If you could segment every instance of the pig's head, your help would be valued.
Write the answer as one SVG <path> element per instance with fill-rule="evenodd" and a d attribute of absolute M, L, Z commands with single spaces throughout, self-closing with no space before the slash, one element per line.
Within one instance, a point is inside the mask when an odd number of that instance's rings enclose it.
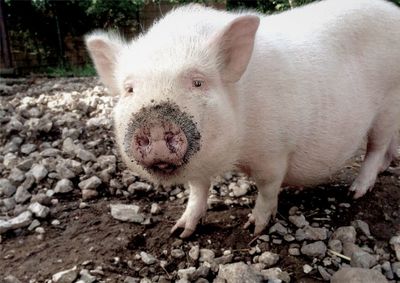
<path fill-rule="evenodd" d="M 193 178 L 208 178 L 231 169 L 237 158 L 239 145 L 241 141 L 238 136 L 239 126 L 236 114 L 235 83 L 239 80 L 246 69 L 252 53 L 256 31 L 259 24 L 259 17 L 250 15 L 238 17 L 222 28 L 215 31 L 211 24 L 201 22 L 187 27 L 178 26 L 186 24 L 180 20 L 191 20 L 190 15 L 185 18 L 185 8 L 171 13 L 151 28 L 148 33 L 130 42 L 126 42 L 113 34 L 96 32 L 86 37 L 86 44 L 101 80 L 111 92 L 120 96 L 119 101 L 114 110 L 114 122 L 117 142 L 122 156 L 128 167 L 153 182 L 166 184 L 181 183 Z M 204 8 L 192 8 L 210 12 L 215 12 Z"/>

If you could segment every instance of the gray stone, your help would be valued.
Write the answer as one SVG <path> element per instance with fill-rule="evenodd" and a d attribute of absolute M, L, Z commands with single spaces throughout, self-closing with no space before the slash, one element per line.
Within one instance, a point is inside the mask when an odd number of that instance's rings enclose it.
<path fill-rule="evenodd" d="M 48 148 L 46 149 L 45 149 L 39 154 L 43 157 L 58 157 L 56 156 L 60 155 L 60 150 L 55 148 Z"/>
<path fill-rule="evenodd" d="M 400 260 L 400 236 L 393 236 L 390 240 L 390 242 L 389 242 L 392 248 L 395 252 L 396 257 L 399 262 Z"/>
<path fill-rule="evenodd" d="M 130 184 L 127 190 L 132 194 L 139 191 L 140 192 L 146 192 L 150 190 L 151 190 L 152 186 L 149 184 L 143 182 L 137 181 L 131 184 Z"/>
<path fill-rule="evenodd" d="M 71 269 L 62 271 L 57 273 L 52 276 L 52 279 L 54 283 L 72 283 L 77 279 L 78 275 L 78 271 L 76 266 L 75 266 Z"/>
<path fill-rule="evenodd" d="M 0 180 L 0 196 L 9 197 L 13 195 L 16 191 L 16 187 L 7 179 L 3 179 L 5 178 L 1 179 Z"/>
<path fill-rule="evenodd" d="M 21 281 L 19 279 L 12 275 L 8 275 L 4 277 L 4 281 L 1 281 L 2 278 L 0 276 L 0 282 L 5 283 L 21 283 Z"/>
<path fill-rule="evenodd" d="M 11 153 L 7 153 L 4 157 L 3 160 L 3 164 L 7 169 L 11 169 L 15 167 L 18 163 L 18 158 L 15 154 Z"/>
<path fill-rule="evenodd" d="M 27 171 L 30 170 L 34 162 L 35 161 L 31 158 L 26 158 L 28 159 L 25 159 L 20 162 L 16 165 L 17 168 L 23 171 Z"/>
<path fill-rule="evenodd" d="M 46 177 L 48 173 L 47 169 L 43 165 L 39 164 L 35 164 L 31 169 L 29 172 L 35 179 L 37 183 L 38 183 Z"/>
<path fill-rule="evenodd" d="M 31 231 L 35 230 L 36 228 L 40 226 L 40 222 L 36 219 L 34 219 L 28 227 L 28 230 Z"/>
<path fill-rule="evenodd" d="M 392 270 L 398 280 L 400 280 L 400 262 L 396 262 L 392 263 Z"/>
<path fill-rule="evenodd" d="M 174 258 L 178 258 L 176 259 L 182 258 L 186 255 L 185 254 L 183 250 L 179 249 L 174 249 L 172 250 L 171 251 L 171 256 Z"/>
<path fill-rule="evenodd" d="M 4 198 L 3 201 L 3 206 L 6 212 L 11 210 L 15 208 L 16 204 L 15 198 L 14 197 L 10 197 L 8 198 Z"/>
<path fill-rule="evenodd" d="M 182 279 L 186 279 L 190 281 L 194 280 L 193 279 L 193 276 L 196 271 L 196 268 L 194 267 L 188 267 L 190 268 L 183 269 L 179 269 L 177 273 L 179 278 Z"/>
<path fill-rule="evenodd" d="M 391 265 L 389 261 L 384 261 L 386 262 L 383 262 L 381 266 L 383 273 L 387 279 L 391 280 L 394 279 L 394 275 L 392 270 Z"/>
<path fill-rule="evenodd" d="M 288 283 L 291 281 L 290 278 L 289 274 L 287 272 L 283 271 L 279 268 L 277 267 L 273 267 L 275 268 L 271 268 L 260 271 L 264 278 L 262 279 L 267 280 L 269 281 L 267 282 L 283 282 Z M 279 280 L 281 281 L 276 281 Z"/>
<path fill-rule="evenodd" d="M 345 242 L 343 245 L 343 254 L 346 256 L 351 257 L 351 255 L 355 252 L 362 251 L 362 249 L 360 247 L 353 243 L 349 242 Z"/>
<path fill-rule="evenodd" d="M 35 183 L 35 178 L 31 175 L 29 174 L 25 174 L 25 178 L 26 177 L 24 181 L 19 187 L 24 188 L 22 189 L 28 190 L 32 188 Z"/>
<path fill-rule="evenodd" d="M 279 255 L 268 251 L 261 254 L 258 259 L 258 262 L 261 263 L 265 264 L 266 268 L 268 268 L 274 265 L 278 262 L 279 258 Z"/>
<path fill-rule="evenodd" d="M 155 257 L 145 252 L 140 252 L 140 255 L 142 260 L 145 264 L 150 265 L 154 264 L 157 260 Z"/>
<path fill-rule="evenodd" d="M 189 254 L 188 252 L 190 258 L 196 261 L 198 260 L 200 254 L 200 250 L 198 245 L 194 246 L 189 250 Z"/>
<path fill-rule="evenodd" d="M 336 252 L 341 253 L 343 248 L 342 243 L 340 240 L 330 240 L 328 243 L 328 245 L 329 249 L 330 249 Z"/>
<path fill-rule="evenodd" d="M 151 206 L 150 213 L 154 215 L 157 214 L 159 214 L 161 211 L 161 207 L 156 203 L 152 203 Z"/>
<path fill-rule="evenodd" d="M 303 214 L 299 215 L 293 215 L 289 216 L 289 221 L 297 227 L 300 228 L 302 228 L 309 225 L 309 223 L 305 218 Z"/>
<path fill-rule="evenodd" d="M 293 247 L 288 249 L 288 253 L 293 256 L 298 256 L 300 255 L 300 251 L 299 248 Z"/>
<path fill-rule="evenodd" d="M 350 263 L 352 267 L 370 268 L 375 265 L 377 264 L 377 262 L 376 257 L 364 251 L 357 251 L 352 253 Z"/>
<path fill-rule="evenodd" d="M 79 274 L 80 274 L 80 277 L 78 282 L 81 281 L 81 283 L 92 283 L 96 281 L 98 279 L 95 276 L 91 275 L 87 269 L 82 269 Z"/>
<path fill-rule="evenodd" d="M 140 279 L 139 278 L 135 278 L 130 276 L 128 276 L 124 279 L 124 283 L 139 283 L 140 281 Z"/>
<path fill-rule="evenodd" d="M 209 249 L 200 249 L 200 256 L 199 261 L 202 262 L 208 262 L 210 263 L 214 260 L 215 256 L 215 252 Z"/>
<path fill-rule="evenodd" d="M 12 230 L 24 227 L 29 226 L 32 221 L 32 214 L 30 211 L 26 211 L 24 212 L 23 212 L 17 216 L 8 220 L 1 220 L 0 218 L 0 234 L 7 232 L 8 230 Z"/>
<path fill-rule="evenodd" d="M 363 234 L 368 237 L 371 237 L 370 228 L 369 230 L 369 225 L 365 222 L 361 220 L 354 220 L 356 221 L 352 221 L 351 224 L 355 229 L 361 231 L 362 233 Z"/>
<path fill-rule="evenodd" d="M 326 281 L 330 281 L 331 276 L 332 276 L 331 274 L 327 272 L 325 268 L 321 266 L 319 266 L 317 267 L 319 274 L 320 272 L 321 277 Z"/>
<path fill-rule="evenodd" d="M 282 236 L 286 235 L 288 233 L 288 229 L 280 223 L 278 223 L 280 222 L 276 223 L 269 229 L 269 233 L 271 234 L 276 233 Z"/>
<path fill-rule="evenodd" d="M 249 186 L 247 185 L 240 185 L 236 183 L 231 183 L 229 186 L 229 191 L 230 189 L 235 197 L 240 197 L 246 195 L 248 192 Z"/>
<path fill-rule="evenodd" d="M 76 156 L 80 159 L 85 162 L 90 161 L 96 161 L 96 156 L 94 154 L 87 150 L 79 148 L 76 152 Z"/>
<path fill-rule="evenodd" d="M 325 256 L 327 249 L 326 245 L 322 241 L 318 241 L 313 243 L 305 245 L 301 248 L 301 253 L 308 256 L 313 258 L 315 257 L 319 258 L 323 258 Z"/>
<path fill-rule="evenodd" d="M 19 203 L 24 203 L 30 199 L 32 195 L 28 192 L 28 190 L 21 186 L 19 187 L 18 187 L 14 196 L 16 202 Z"/>
<path fill-rule="evenodd" d="M 388 282 L 384 276 L 376 270 L 372 270 L 360 268 L 343 268 L 332 275 L 331 279 L 331 283 L 342 283 L 346 282 L 357 283 L 386 283 Z"/>
<path fill-rule="evenodd" d="M 86 201 L 87 200 L 95 199 L 98 195 L 98 192 L 94 190 L 90 189 L 83 189 L 82 192 L 82 200 Z"/>
<path fill-rule="evenodd" d="M 61 179 L 71 179 L 76 177 L 76 173 L 72 171 L 72 170 L 67 167 L 65 163 L 61 163 L 56 165 L 56 171 Z"/>
<path fill-rule="evenodd" d="M 116 160 L 117 162 L 116 156 L 112 155 L 102 155 L 97 158 L 97 161 L 102 169 L 104 169 L 110 167 L 115 167 L 116 165 Z"/>
<path fill-rule="evenodd" d="M 95 176 L 90 177 L 90 178 L 80 182 L 78 185 L 80 189 L 85 190 L 83 189 L 90 190 L 94 190 L 98 188 L 102 183 L 101 179 L 96 176 Z"/>
<path fill-rule="evenodd" d="M 352 226 L 342 226 L 344 227 L 340 227 L 337 229 L 336 230 L 331 237 L 331 241 L 332 240 L 336 239 L 341 241 L 343 245 L 346 242 L 355 243 L 356 239 L 356 231 L 354 227 Z"/>
<path fill-rule="evenodd" d="M 11 118 L 8 124 L 6 124 L 6 131 L 9 132 L 15 131 L 18 132 L 22 130 L 24 126 L 22 122 L 20 121 L 15 117 L 11 117 Z"/>
<path fill-rule="evenodd" d="M 140 213 L 139 214 L 140 207 L 136 205 L 115 204 L 110 204 L 111 210 L 111 214 L 114 218 L 119 220 L 121 221 L 125 221 L 137 223 L 141 223 L 145 220 L 144 216 Z"/>
<path fill-rule="evenodd" d="M 12 168 L 8 177 L 9 180 L 14 183 L 17 184 L 21 183 L 25 178 L 25 173 L 19 169 L 17 168 Z"/>
<path fill-rule="evenodd" d="M 34 144 L 25 144 L 23 145 L 22 145 L 20 150 L 22 154 L 23 153 L 27 155 L 33 152 L 37 149 L 37 146 Z"/>
<path fill-rule="evenodd" d="M 74 144 L 73 140 L 69 137 L 67 137 L 63 142 L 62 151 L 72 156 L 74 156 L 76 155 L 75 152 L 77 150 L 77 146 Z"/>
<path fill-rule="evenodd" d="M 54 192 L 57 193 L 67 193 L 73 191 L 73 185 L 72 181 L 71 181 L 67 179 L 63 179 L 59 181 L 58 181 L 54 189 Z"/>
<path fill-rule="evenodd" d="M 37 202 L 33 203 L 31 203 L 28 208 L 36 217 L 41 218 L 45 218 L 49 215 L 50 211 L 50 209 L 46 206 L 44 206 Z"/>
<path fill-rule="evenodd" d="M 328 230 L 325 228 L 315 228 L 310 226 L 306 226 L 306 227 L 297 230 L 295 234 L 295 237 L 297 241 L 309 240 L 313 241 L 326 240 L 328 236 Z"/>
<path fill-rule="evenodd" d="M 226 280 L 220 282 L 240 283 L 244 282 L 249 283 L 259 283 L 263 282 L 263 278 L 262 274 L 253 269 L 251 266 L 247 265 L 243 262 L 237 262 L 232 264 L 220 265 L 217 279 L 222 280 Z"/>

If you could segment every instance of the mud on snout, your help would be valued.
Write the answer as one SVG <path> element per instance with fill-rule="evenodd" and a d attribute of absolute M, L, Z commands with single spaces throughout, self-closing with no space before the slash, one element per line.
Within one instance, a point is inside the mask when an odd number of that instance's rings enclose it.
<path fill-rule="evenodd" d="M 177 175 L 182 168 L 186 165 L 194 154 L 199 151 L 200 147 L 201 136 L 193 119 L 186 113 L 180 110 L 178 106 L 174 103 L 168 101 L 153 105 L 147 106 L 142 108 L 137 112 L 132 114 L 126 130 L 123 145 L 123 149 L 132 162 L 135 162 L 149 173 L 158 177 L 167 177 L 173 175 Z"/>

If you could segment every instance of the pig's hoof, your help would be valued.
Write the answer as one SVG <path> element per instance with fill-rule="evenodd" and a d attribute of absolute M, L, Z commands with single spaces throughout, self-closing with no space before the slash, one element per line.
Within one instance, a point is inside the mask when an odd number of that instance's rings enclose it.
<path fill-rule="evenodd" d="M 244 226 L 245 229 L 249 228 L 252 224 L 253 225 L 255 226 L 254 231 L 254 235 L 259 235 L 266 227 L 269 222 L 271 217 L 271 213 L 266 214 L 268 215 L 255 216 L 255 212 L 253 210 L 253 212 Z"/>
<path fill-rule="evenodd" d="M 186 217 L 181 217 L 177 222 L 172 228 L 170 232 L 173 233 L 179 229 L 184 229 L 182 233 L 178 236 L 181 238 L 186 238 L 192 235 L 194 232 L 198 222 L 194 221 L 187 220 Z"/>
<path fill-rule="evenodd" d="M 369 186 L 356 181 L 351 185 L 351 186 L 349 189 L 350 192 L 354 193 L 353 198 L 356 199 L 357 199 L 363 196 L 369 191 L 372 189 L 373 185 L 371 185 Z"/>

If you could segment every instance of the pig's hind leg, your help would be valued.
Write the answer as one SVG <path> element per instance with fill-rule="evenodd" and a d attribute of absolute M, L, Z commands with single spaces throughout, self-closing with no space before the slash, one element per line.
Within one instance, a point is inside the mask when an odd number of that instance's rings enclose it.
<path fill-rule="evenodd" d="M 398 132 L 397 121 L 399 121 L 399 111 L 397 107 L 389 107 L 388 111 L 384 111 L 379 114 L 375 120 L 368 136 L 367 150 L 365 156 L 365 158 L 361 166 L 359 174 L 351 186 L 350 191 L 354 192 L 354 198 L 356 199 L 362 197 L 368 191 L 372 189 L 375 183 L 378 173 L 387 169 L 393 159 L 396 158 L 397 152 L 397 138 Z"/>

